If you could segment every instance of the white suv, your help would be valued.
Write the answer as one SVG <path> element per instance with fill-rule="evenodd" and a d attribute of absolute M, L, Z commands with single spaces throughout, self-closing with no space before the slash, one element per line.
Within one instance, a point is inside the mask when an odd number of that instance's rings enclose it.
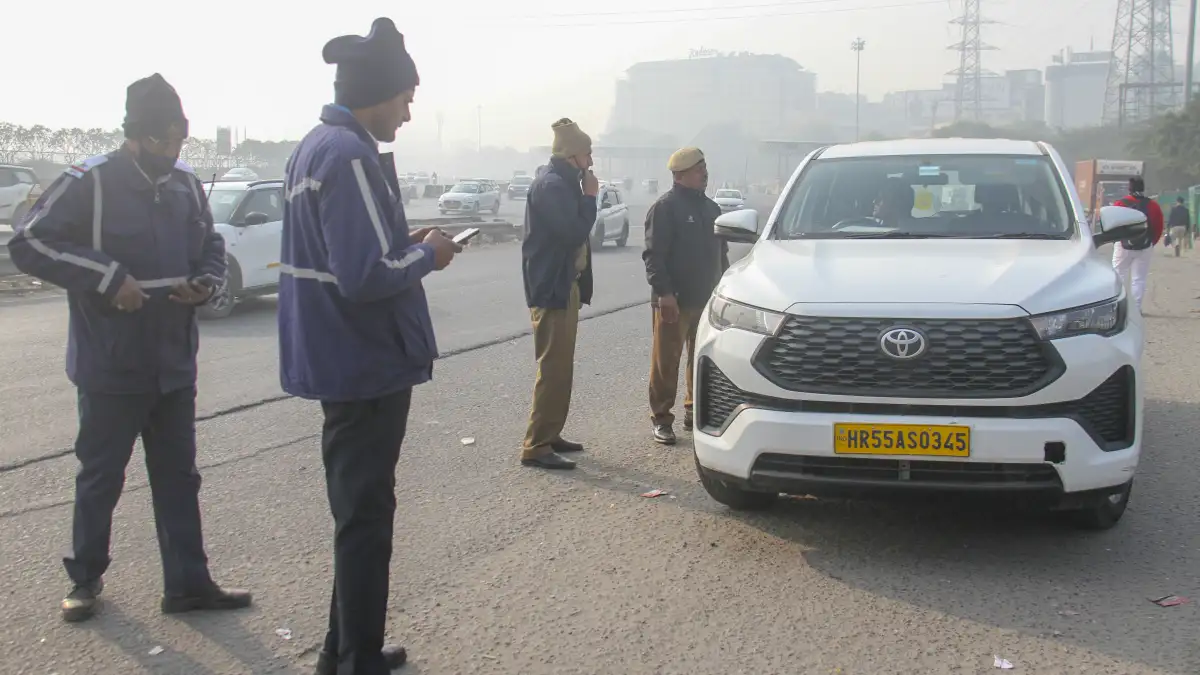
<path fill-rule="evenodd" d="M 1100 233 L 1092 235 L 1067 170 L 1057 152 L 1044 143 L 997 140 L 931 139 L 831 146 L 811 153 L 797 169 L 763 228 L 754 210 L 737 210 L 718 218 L 718 234 L 732 241 L 754 242 L 749 254 L 729 268 L 709 303 L 696 343 L 694 455 L 703 485 L 715 500 L 738 509 L 767 508 L 781 494 L 850 494 L 925 491 L 1015 496 L 1024 505 L 1041 503 L 1072 512 L 1086 527 L 1111 528 L 1126 510 L 1142 439 L 1142 320 L 1109 264 L 1095 248 L 1133 236 L 1147 227 L 1143 213 L 1115 206 L 1102 209 Z"/>

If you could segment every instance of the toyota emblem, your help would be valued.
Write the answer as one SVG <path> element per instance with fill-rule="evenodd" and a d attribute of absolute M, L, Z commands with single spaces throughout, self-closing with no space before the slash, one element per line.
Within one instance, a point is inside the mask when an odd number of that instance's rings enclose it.
<path fill-rule="evenodd" d="M 900 360 L 907 360 L 915 358 L 924 353 L 927 347 L 927 341 L 923 334 L 912 328 L 893 328 L 883 333 L 880 339 L 880 347 L 884 354 L 892 358 Z"/>

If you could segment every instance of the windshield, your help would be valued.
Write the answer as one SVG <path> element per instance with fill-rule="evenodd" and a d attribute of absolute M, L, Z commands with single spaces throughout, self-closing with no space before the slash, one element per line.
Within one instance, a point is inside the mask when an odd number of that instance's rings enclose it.
<path fill-rule="evenodd" d="M 482 192 L 482 186 L 474 183 L 461 183 L 454 186 L 451 190 L 451 192 L 458 193 L 477 194 Z"/>
<path fill-rule="evenodd" d="M 1063 189 L 1048 158 L 1024 156 L 949 156 L 907 156 L 814 160 L 790 191 L 774 232 L 777 239 L 885 237 L 925 237 L 985 238 L 1018 237 L 1069 239 L 1075 229 Z"/>
<path fill-rule="evenodd" d="M 739 191 L 735 190 L 718 190 L 716 193 L 714 198 L 727 198 L 740 199 L 741 195 Z"/>
<path fill-rule="evenodd" d="M 532 178 L 525 176 L 516 177 L 512 180 L 512 184 L 516 186 L 529 186 L 532 182 Z"/>
<path fill-rule="evenodd" d="M 229 223 L 234 212 L 247 191 L 244 187 L 233 188 L 217 186 L 211 190 L 208 200 L 214 223 Z"/>

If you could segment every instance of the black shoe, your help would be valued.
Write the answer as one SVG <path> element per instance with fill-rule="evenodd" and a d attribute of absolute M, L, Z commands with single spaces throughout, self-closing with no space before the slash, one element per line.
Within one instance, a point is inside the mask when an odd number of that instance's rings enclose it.
<path fill-rule="evenodd" d="M 61 602 L 61 611 L 63 620 L 70 623 L 80 622 L 92 618 L 95 613 L 99 598 L 103 590 L 103 581 L 101 579 L 89 584 L 75 586 Z"/>
<path fill-rule="evenodd" d="M 561 456 L 554 451 L 545 455 L 533 458 L 523 458 L 521 461 L 522 465 L 527 466 L 551 470 L 572 470 L 576 468 L 576 463 Z"/>
<path fill-rule="evenodd" d="M 223 589 L 214 584 L 211 588 L 195 594 L 179 595 L 166 595 L 162 598 L 161 611 L 165 614 L 175 614 L 196 611 L 217 611 L 242 609 L 250 607 L 252 603 L 252 596 L 249 591 L 238 589 Z"/>
<path fill-rule="evenodd" d="M 385 663 L 390 670 L 394 670 L 403 666 L 407 660 L 406 648 L 395 645 L 385 645 L 381 650 Z M 337 669 L 336 656 L 326 651 L 320 651 L 318 658 L 314 675 L 336 675 Z"/>
<path fill-rule="evenodd" d="M 665 445 L 676 445 L 677 439 L 671 425 L 667 424 L 656 424 L 653 428 L 653 437 L 655 442 Z"/>
<path fill-rule="evenodd" d="M 584 451 L 584 447 L 582 444 L 560 439 L 551 443 L 552 450 L 556 453 L 576 453 Z"/>
<path fill-rule="evenodd" d="M 694 428 L 694 422 L 693 413 L 691 410 L 685 411 L 683 418 L 683 428 L 690 430 Z"/>

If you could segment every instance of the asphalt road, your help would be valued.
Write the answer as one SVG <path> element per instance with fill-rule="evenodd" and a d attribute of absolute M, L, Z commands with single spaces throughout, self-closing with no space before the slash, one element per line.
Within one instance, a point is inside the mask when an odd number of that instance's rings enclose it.
<path fill-rule="evenodd" d="M 552 475 L 522 468 L 516 462 L 533 372 L 529 337 L 505 338 L 525 330 L 514 244 L 472 251 L 428 285 L 443 351 L 454 353 L 436 366 L 435 383 L 419 388 L 401 465 L 390 626 L 413 654 L 407 673 L 563 674 L 991 673 L 995 654 L 1027 673 L 1200 673 L 1200 615 L 1197 603 L 1164 610 L 1146 599 L 1176 593 L 1200 600 L 1200 469 L 1193 440 L 1200 434 L 1200 363 L 1192 356 L 1200 337 L 1200 256 L 1156 259 L 1149 308 L 1147 448 L 1130 510 L 1118 529 L 1102 534 L 1081 534 L 1047 518 L 944 510 L 935 504 L 882 505 L 831 500 L 791 500 L 771 514 L 738 516 L 711 502 L 698 485 L 687 448 L 664 449 L 649 442 L 645 399 L 649 321 L 646 298 L 636 248 L 597 255 L 598 299 L 581 329 L 570 436 L 590 446 L 574 474 Z M 213 567 L 222 582 L 255 589 L 257 607 L 240 614 L 164 618 L 156 610 L 161 578 L 144 471 L 135 461 L 118 514 L 104 613 L 90 624 L 66 627 L 56 616 L 65 581 L 58 561 L 68 537 L 73 460 L 63 456 L 0 471 L 0 571 L 8 610 L 0 627 L 0 672 L 19 674 L 169 673 L 207 675 L 308 672 L 322 636 L 331 569 L 330 531 L 318 451 L 319 413 L 313 403 L 281 400 L 215 416 L 199 424 L 206 534 Z M 70 394 L 60 370 L 65 310 L 59 298 L 0 306 L 0 349 L 6 374 L 0 387 L 0 463 L 42 457 L 69 446 L 74 423 Z M 202 409 L 210 414 L 277 395 L 273 302 L 267 299 L 203 329 Z M 654 487 L 668 490 L 673 498 L 640 498 Z"/>

